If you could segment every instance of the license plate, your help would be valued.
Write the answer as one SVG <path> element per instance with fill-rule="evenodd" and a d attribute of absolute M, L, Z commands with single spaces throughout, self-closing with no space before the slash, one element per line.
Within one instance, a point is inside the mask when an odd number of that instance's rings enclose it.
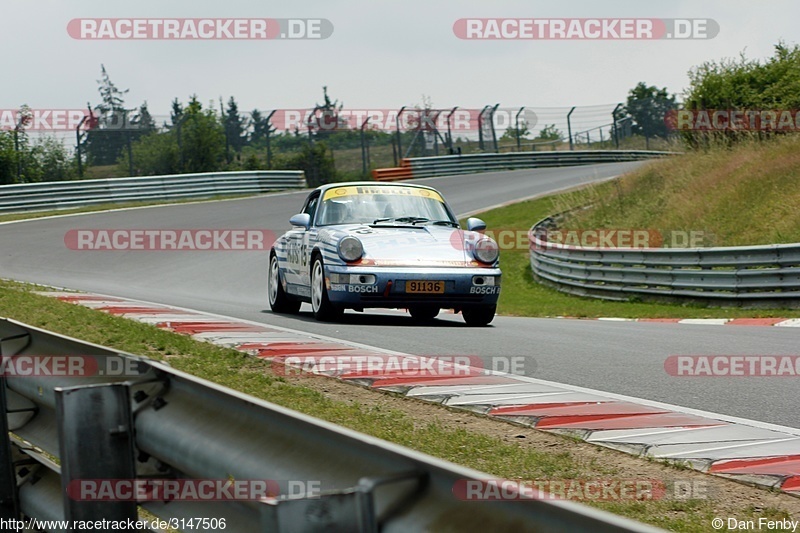
<path fill-rule="evenodd" d="M 445 291 L 445 281 L 406 281 L 406 293 L 425 294 L 443 294 Z"/>

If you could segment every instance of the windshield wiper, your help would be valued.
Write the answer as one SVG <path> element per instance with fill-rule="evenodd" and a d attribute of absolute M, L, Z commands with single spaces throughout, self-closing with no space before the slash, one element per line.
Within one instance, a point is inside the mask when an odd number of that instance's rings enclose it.
<path fill-rule="evenodd" d="M 429 221 L 429 219 L 420 217 L 390 217 L 388 218 L 380 218 L 373 221 L 373 224 L 377 224 L 383 222 L 389 222 L 391 221 L 396 222 L 416 224 L 416 223 L 425 222 Z"/>
<path fill-rule="evenodd" d="M 460 227 L 458 223 L 448 220 L 438 220 L 436 221 L 428 221 L 433 225 L 439 225 L 448 226 L 456 228 Z"/>
<path fill-rule="evenodd" d="M 378 224 L 384 222 L 390 222 L 409 223 L 412 225 L 422 224 L 443 225 L 458 228 L 458 224 L 449 220 L 436 220 L 434 221 L 424 217 L 412 217 L 393 217 L 376 219 L 372 224 Z"/>

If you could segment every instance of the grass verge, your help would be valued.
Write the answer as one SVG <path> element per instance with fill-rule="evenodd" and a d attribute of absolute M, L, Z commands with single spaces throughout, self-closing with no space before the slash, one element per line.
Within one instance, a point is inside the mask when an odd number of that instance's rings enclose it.
<path fill-rule="evenodd" d="M 733 516 L 743 519 L 760 517 L 783 518 L 800 515 L 800 499 L 744 486 L 733 482 L 637 458 L 570 439 L 390 394 L 380 393 L 327 378 L 292 378 L 273 375 L 267 363 L 233 350 L 219 347 L 143 324 L 31 293 L 31 286 L 0 280 L 0 315 L 95 343 L 169 362 L 174 368 L 309 415 L 503 478 L 521 480 L 619 479 L 700 480 L 713 486 L 714 498 L 705 499 L 626 502 L 585 502 L 612 512 L 680 532 L 708 531 L 711 518 Z"/>
<path fill-rule="evenodd" d="M 732 147 L 718 146 L 655 162 L 612 182 L 585 189 L 572 197 L 561 196 L 576 203 L 593 205 L 591 209 L 580 211 L 564 222 L 566 227 L 606 228 L 643 228 L 656 230 L 666 237 L 673 232 L 696 232 L 703 236 L 702 246 L 741 246 L 800 242 L 800 186 L 800 137 L 788 135 L 762 142 L 754 141 L 741 142 Z"/>
<path fill-rule="evenodd" d="M 674 158 L 654 163 L 624 178 L 564 193 L 510 205 L 485 212 L 479 215 L 496 235 L 501 231 L 511 230 L 516 235 L 524 235 L 534 223 L 548 216 L 588 204 L 599 205 L 599 209 L 582 211 L 562 224 L 568 228 L 656 228 L 665 235 L 671 230 L 690 231 L 703 225 L 680 225 L 664 222 L 663 227 L 644 215 L 657 209 L 651 205 L 635 209 L 628 204 L 639 206 L 643 195 L 651 202 L 659 202 L 663 191 L 651 198 L 646 191 L 653 191 L 641 182 L 653 179 L 666 180 L 683 158 Z M 502 247 L 500 258 L 503 275 L 503 286 L 497 311 L 501 314 L 515 316 L 551 317 L 564 316 L 584 318 L 609 317 L 638 318 L 800 318 L 800 310 L 719 308 L 693 304 L 666 304 L 635 301 L 617 302 L 569 295 L 537 283 L 532 276 L 527 245 L 524 241 L 522 246 Z M 717 159 L 719 155 L 715 152 L 709 155 L 695 154 L 687 157 L 686 165 L 692 166 L 698 172 L 709 164 L 704 158 Z M 732 231 L 715 225 L 705 235 L 728 236 Z M 794 242 L 800 242 L 800 223 L 798 234 L 787 230 L 779 235 L 791 235 Z M 716 242 L 711 245 L 734 245 L 739 240 L 726 237 L 722 243 Z M 778 234 L 768 232 L 766 228 L 757 229 L 752 232 L 780 238 Z M 764 148 L 747 147 L 747 151 L 760 151 L 773 152 Z M 700 206 L 704 205 L 704 198 L 694 200 Z M 760 224 L 769 224 L 760 219 Z M 621 201 L 624 207 L 617 207 Z"/>

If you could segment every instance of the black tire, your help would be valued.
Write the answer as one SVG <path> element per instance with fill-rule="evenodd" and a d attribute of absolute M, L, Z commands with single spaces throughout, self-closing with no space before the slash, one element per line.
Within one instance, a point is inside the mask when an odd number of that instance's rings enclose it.
<path fill-rule="evenodd" d="M 409 307 L 409 312 L 411 316 L 415 321 L 424 322 L 431 321 L 439 314 L 440 310 L 438 307 L 420 306 Z"/>
<path fill-rule="evenodd" d="M 270 255 L 270 261 L 268 275 L 268 300 L 272 311 L 277 313 L 288 314 L 298 313 L 301 305 L 301 302 L 290 297 L 284 290 L 280 280 L 280 272 L 276 255 L 273 251 Z"/>
<path fill-rule="evenodd" d="M 340 319 L 343 313 L 343 309 L 331 303 L 328 297 L 327 291 L 324 280 L 324 265 L 321 256 L 316 255 L 312 261 L 311 276 L 311 289 L 312 311 L 315 318 L 320 321 L 334 321 Z"/>
<path fill-rule="evenodd" d="M 484 305 L 482 306 L 476 306 L 462 309 L 462 315 L 467 325 L 473 327 L 480 327 L 485 326 L 492 322 L 496 312 L 496 305 Z"/>

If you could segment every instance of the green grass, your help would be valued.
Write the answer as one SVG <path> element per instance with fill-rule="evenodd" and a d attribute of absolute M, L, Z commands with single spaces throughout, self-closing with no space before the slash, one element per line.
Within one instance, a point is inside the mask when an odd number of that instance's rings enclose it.
<path fill-rule="evenodd" d="M 500 314 L 518 316 L 553 317 L 563 316 L 587 318 L 606 317 L 639 318 L 695 318 L 800 317 L 800 311 L 781 309 L 759 309 L 713 308 L 690 304 L 666 304 L 642 302 L 619 302 L 572 296 L 540 284 L 533 280 L 527 249 L 517 250 L 502 249 L 500 257 L 503 278 L 498 310 Z M 613 183 L 609 182 L 595 187 L 519 203 L 485 212 L 479 215 L 487 224 L 489 230 L 511 230 L 526 232 L 536 222 L 548 216 L 583 203 L 585 199 L 617 189 Z M 606 227 L 631 227 L 638 228 L 647 227 L 640 223 L 627 226 L 610 222 Z M 580 223 L 568 223 L 569 228 L 594 227 Z"/>
<path fill-rule="evenodd" d="M 593 453 L 586 455 L 586 445 L 570 439 L 559 439 L 560 444 L 534 449 L 493 436 L 472 432 L 468 427 L 453 429 L 444 425 L 435 413 L 450 413 L 432 405 L 428 406 L 432 414 L 423 420 L 377 402 L 366 404 L 331 399 L 319 390 L 288 381 L 271 373 L 267 363 L 236 351 L 201 342 L 147 325 L 31 293 L 31 286 L 0 280 L 0 314 L 29 324 L 121 350 L 168 361 L 175 368 L 259 398 L 392 442 L 503 478 L 524 480 L 545 479 L 609 479 L 622 474 L 603 457 L 615 457 L 616 452 L 592 448 Z M 589 503 L 618 514 L 685 532 L 704 532 L 720 501 L 710 500 L 684 502 L 654 501 L 619 503 Z M 756 512 L 747 506 L 726 509 L 728 515 L 747 517 Z M 325 377 L 313 382 L 324 389 Z M 775 509 L 775 513 L 786 515 L 786 511 Z M 463 417 L 468 419 L 474 416 L 463 412 Z M 375 392 L 376 399 L 387 397 Z"/>
<path fill-rule="evenodd" d="M 767 142 L 746 142 L 732 148 L 717 147 L 655 162 L 612 183 L 608 183 L 563 197 L 562 208 L 568 205 L 591 204 L 592 208 L 575 214 L 563 223 L 568 227 L 605 228 L 643 228 L 656 230 L 667 236 L 673 231 L 704 233 L 703 246 L 735 246 L 800 242 L 800 136 L 786 136 Z"/>

